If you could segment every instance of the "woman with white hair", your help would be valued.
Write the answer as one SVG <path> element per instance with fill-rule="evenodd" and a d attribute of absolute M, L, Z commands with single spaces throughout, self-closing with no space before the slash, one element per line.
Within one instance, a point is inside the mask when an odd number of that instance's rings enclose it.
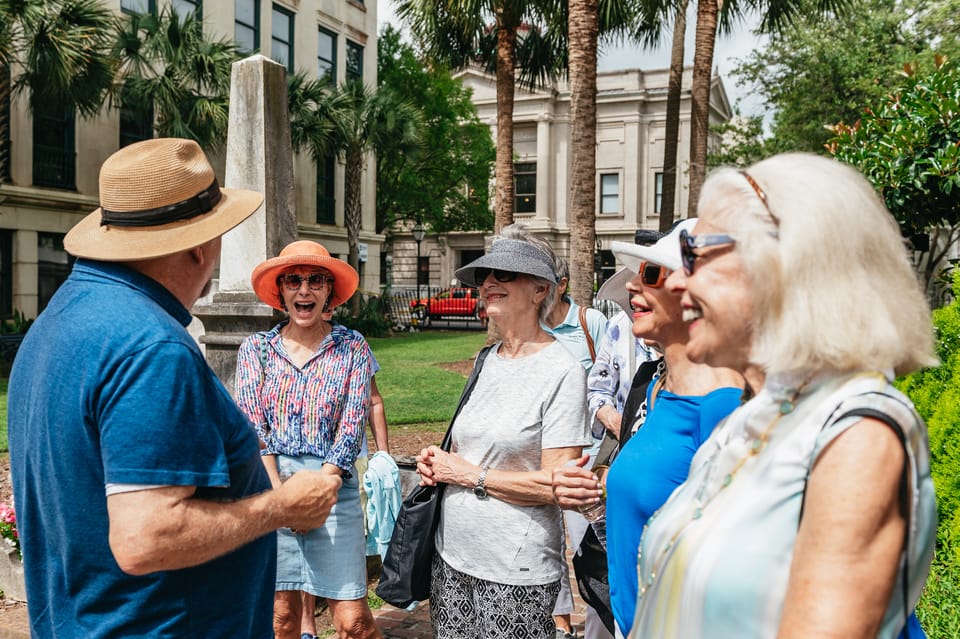
<path fill-rule="evenodd" d="M 693 638 L 896 637 L 901 631 L 927 577 L 935 536 L 936 514 L 926 429 L 908 399 L 891 386 L 891 376 L 936 363 L 928 307 L 910 265 L 897 225 L 867 181 L 853 168 L 813 155 L 789 154 L 769 158 L 743 171 L 724 169 L 711 173 L 702 190 L 697 227 L 682 239 L 684 270 L 673 274 L 667 285 L 681 296 L 690 335 L 687 350 L 690 359 L 741 370 L 757 395 L 732 414 L 700 449 L 692 462 L 689 478 L 649 522 L 642 537 L 639 563 L 640 593 L 631 637 Z"/>
<path fill-rule="evenodd" d="M 523 239 L 507 227 L 503 237 L 496 237 L 487 254 L 456 271 L 463 284 L 479 287 L 490 318 L 495 322 L 502 338 L 487 354 L 472 392 L 452 424 L 450 452 L 434 446 L 423 449 L 417 458 L 422 485 L 445 484 L 432 573 L 430 607 L 434 637 L 448 639 L 511 639 L 515 637 L 554 639 L 555 627 L 551 616 L 560 586 L 561 515 L 551 493 L 551 469 L 577 457 L 590 440 L 584 402 L 585 372 L 578 362 L 540 326 L 549 313 L 557 282 L 552 252 Z"/>

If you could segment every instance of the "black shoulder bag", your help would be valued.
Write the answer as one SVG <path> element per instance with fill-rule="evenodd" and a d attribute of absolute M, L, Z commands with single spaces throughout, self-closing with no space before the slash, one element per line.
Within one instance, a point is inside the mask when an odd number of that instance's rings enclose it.
<path fill-rule="evenodd" d="M 440 515 L 440 503 L 445 485 L 441 483 L 435 486 L 416 486 L 403 502 L 395 524 L 390 544 L 383 562 L 381 578 L 375 593 L 389 603 L 400 608 L 405 608 L 415 601 L 426 601 L 430 596 L 431 564 L 435 550 L 435 534 Z M 482 369 L 483 363 L 492 348 L 488 345 L 478 353 L 474 367 L 462 393 L 457 408 L 441 444 L 443 450 L 449 450 L 453 423 L 470 396 Z"/>

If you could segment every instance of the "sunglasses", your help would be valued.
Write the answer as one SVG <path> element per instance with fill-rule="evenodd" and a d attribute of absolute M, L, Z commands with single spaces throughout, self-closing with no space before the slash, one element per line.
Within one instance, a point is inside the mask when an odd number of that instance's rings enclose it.
<path fill-rule="evenodd" d="M 305 276 L 295 273 L 287 273 L 281 278 L 286 289 L 292 291 L 298 291 L 301 287 L 303 282 L 306 281 L 310 290 L 316 291 L 321 290 L 328 284 L 333 284 L 334 280 L 332 276 L 325 273 L 316 273 Z"/>
<path fill-rule="evenodd" d="M 653 288 L 659 288 L 663 286 L 669 274 L 669 269 L 660 265 L 645 261 L 642 261 L 639 267 L 639 274 L 643 286 Z"/>
<path fill-rule="evenodd" d="M 715 246 L 735 245 L 737 241 L 732 236 L 725 234 L 705 234 L 693 235 L 689 233 L 685 229 L 680 231 L 679 237 L 681 260 L 685 274 L 689 276 L 694 273 L 696 260 L 698 256 L 694 251 L 700 249 Z"/>
<path fill-rule="evenodd" d="M 492 272 L 495 280 L 502 283 L 512 282 L 518 277 L 519 273 L 497 269 L 482 268 L 478 268 L 475 270 L 476 280 L 479 283 L 483 283 Z"/>

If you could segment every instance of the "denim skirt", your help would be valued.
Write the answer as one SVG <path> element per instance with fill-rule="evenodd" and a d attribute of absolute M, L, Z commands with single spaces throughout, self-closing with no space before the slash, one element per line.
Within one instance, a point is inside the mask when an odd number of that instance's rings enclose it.
<path fill-rule="evenodd" d="M 351 478 L 344 477 L 337 501 L 324 525 L 320 528 L 303 533 L 284 528 L 278 530 L 278 557 L 276 591 L 302 590 L 320 597 L 337 600 L 354 600 L 366 597 L 367 583 L 363 521 L 357 476 L 354 472 Z M 280 476 L 283 480 L 301 469 L 320 470 L 323 465 L 322 459 L 314 456 L 293 457 L 278 455 L 277 460 Z"/>

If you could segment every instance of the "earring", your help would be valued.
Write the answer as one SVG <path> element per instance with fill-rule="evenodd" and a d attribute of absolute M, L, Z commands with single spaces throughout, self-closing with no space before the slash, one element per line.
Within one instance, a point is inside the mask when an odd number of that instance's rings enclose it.
<path fill-rule="evenodd" d="M 327 299 L 324 304 L 323 309 L 322 309 L 324 313 L 326 313 L 330 311 L 330 304 L 329 299 Z"/>

